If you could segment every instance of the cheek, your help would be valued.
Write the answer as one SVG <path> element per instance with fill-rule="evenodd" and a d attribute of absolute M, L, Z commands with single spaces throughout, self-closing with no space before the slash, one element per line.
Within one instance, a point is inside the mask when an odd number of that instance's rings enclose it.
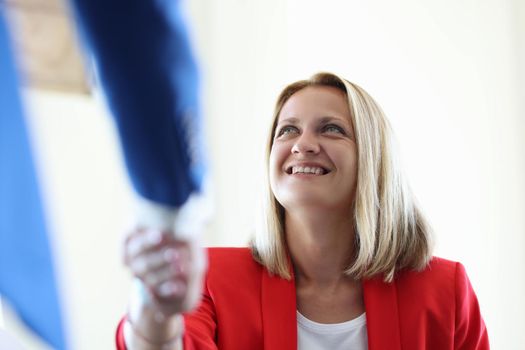
<path fill-rule="evenodd" d="M 353 178 L 357 177 L 358 170 L 357 153 L 356 149 L 353 147 L 351 148 L 347 148 L 339 150 L 335 154 L 335 162 L 339 164 L 340 167 L 342 167 L 344 172 L 349 176 Z"/>
<path fill-rule="evenodd" d="M 269 159 L 269 180 L 273 191 L 275 188 L 276 182 L 279 175 L 281 176 L 282 168 L 286 159 L 286 153 L 283 147 L 278 146 L 280 145 L 274 145 L 272 148 Z"/>
<path fill-rule="evenodd" d="M 288 154 L 285 149 L 284 145 L 276 144 L 274 144 L 271 150 L 270 155 L 269 162 L 270 168 L 281 168 L 283 164 L 286 159 L 286 155 Z"/>
<path fill-rule="evenodd" d="M 277 170 L 279 167 L 278 163 L 278 159 L 275 148 L 272 148 L 269 159 L 269 168 L 268 166 L 269 172 L 269 178 L 272 185 L 273 186 L 274 179 L 277 174 Z"/>
<path fill-rule="evenodd" d="M 358 168 L 357 162 L 357 158 L 354 156 L 353 156 L 347 159 L 347 166 L 349 171 L 354 174 L 357 174 Z"/>

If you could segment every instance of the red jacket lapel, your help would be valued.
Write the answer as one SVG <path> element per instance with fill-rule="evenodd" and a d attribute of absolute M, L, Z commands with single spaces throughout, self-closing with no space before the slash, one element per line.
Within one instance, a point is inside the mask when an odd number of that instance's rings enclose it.
<path fill-rule="evenodd" d="M 294 282 L 285 280 L 276 276 L 271 276 L 264 268 L 262 271 L 261 296 L 261 303 L 264 345 L 264 350 L 297 350 L 297 345 L 296 306 L 296 296 Z"/>
<path fill-rule="evenodd" d="M 364 300 L 366 312 L 368 340 L 368 350 L 401 350 L 401 343 L 397 294 L 395 282 L 391 283 L 386 283 L 380 278 L 374 278 L 374 279 L 363 281 L 363 286 Z"/>
<path fill-rule="evenodd" d="M 297 350 L 296 300 L 295 286 L 293 281 L 287 281 L 279 277 L 270 275 L 266 270 L 262 268 L 261 299 L 261 304 L 264 344 L 264 350 Z M 401 350 L 401 343 L 397 294 L 395 282 L 391 283 L 385 283 L 379 277 L 369 280 L 363 281 L 363 290 L 367 322 L 368 350 Z"/>

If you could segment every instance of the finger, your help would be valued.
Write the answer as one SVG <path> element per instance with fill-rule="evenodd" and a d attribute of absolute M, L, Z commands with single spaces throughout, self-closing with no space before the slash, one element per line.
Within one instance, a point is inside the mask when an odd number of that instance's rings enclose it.
<path fill-rule="evenodd" d="M 159 285 L 156 289 L 156 294 L 161 298 L 182 298 L 185 296 L 187 289 L 187 282 L 180 280 L 171 280 L 163 283 Z"/>
<path fill-rule="evenodd" d="M 191 247 L 187 244 L 187 242 L 176 240 L 173 243 L 173 247 L 175 248 L 176 252 L 177 253 L 172 256 L 171 256 L 171 260 L 175 263 L 178 261 L 190 262 L 192 259 Z M 170 257 L 166 256 L 169 260 Z"/>
<path fill-rule="evenodd" d="M 129 245 L 132 240 L 138 235 L 143 233 L 145 229 L 139 228 L 135 228 L 128 231 L 126 231 L 122 238 L 121 253 L 122 260 L 124 265 L 128 265 L 129 253 Z"/>
<path fill-rule="evenodd" d="M 170 266 L 175 259 L 175 263 L 178 263 L 179 255 L 179 251 L 174 247 L 167 246 L 161 250 L 143 254 L 138 256 L 129 262 L 129 266 L 133 274 L 139 278 L 144 275 L 169 266 Z"/>
<path fill-rule="evenodd" d="M 157 270 L 149 272 L 141 277 L 145 284 L 153 288 L 157 288 L 159 285 L 168 281 L 177 279 L 178 280 L 185 281 L 189 278 L 186 272 L 188 269 L 187 264 L 178 263 L 176 264 L 170 264 Z"/>
<path fill-rule="evenodd" d="M 148 229 L 132 234 L 125 244 L 125 262 L 127 263 L 135 257 L 146 252 L 151 250 L 157 247 L 163 240 L 163 232 L 158 230 Z"/>

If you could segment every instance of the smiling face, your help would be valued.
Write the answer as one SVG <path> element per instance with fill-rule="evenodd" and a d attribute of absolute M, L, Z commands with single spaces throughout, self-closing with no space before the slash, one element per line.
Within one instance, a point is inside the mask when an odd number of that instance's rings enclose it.
<path fill-rule="evenodd" d="M 275 197 L 286 210 L 303 207 L 350 210 L 354 198 L 357 176 L 357 151 L 348 103 L 345 94 L 335 87 L 323 86 L 308 86 L 293 94 L 284 104 L 279 114 L 270 155 L 269 166 L 270 186 Z"/>

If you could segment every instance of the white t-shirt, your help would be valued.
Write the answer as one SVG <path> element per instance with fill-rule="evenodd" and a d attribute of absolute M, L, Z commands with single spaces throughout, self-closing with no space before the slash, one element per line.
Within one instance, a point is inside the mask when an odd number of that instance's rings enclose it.
<path fill-rule="evenodd" d="M 366 312 L 356 318 L 342 323 L 330 324 L 324 324 L 315 322 L 308 319 L 297 311 L 298 346 L 298 350 L 367 350 L 368 346 L 366 324 Z"/>

